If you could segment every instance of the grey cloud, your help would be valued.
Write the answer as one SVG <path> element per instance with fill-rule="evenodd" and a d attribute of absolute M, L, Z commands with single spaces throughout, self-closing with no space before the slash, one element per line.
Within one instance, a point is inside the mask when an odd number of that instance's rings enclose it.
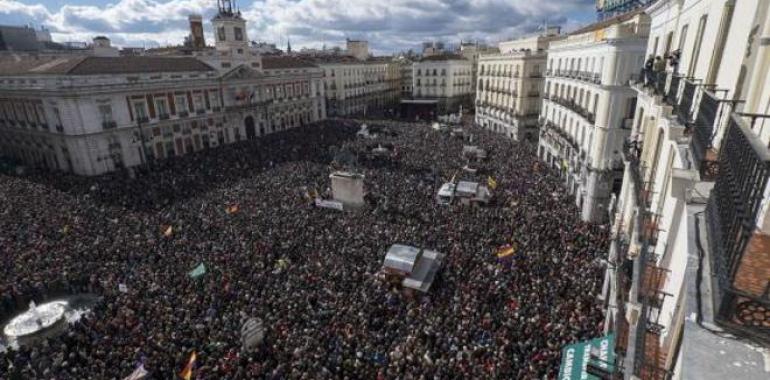
<path fill-rule="evenodd" d="M 284 44 L 287 37 L 291 38 L 293 47 L 320 47 L 324 42 L 330 46 L 343 43 L 346 36 L 369 39 L 370 47 L 379 52 L 391 52 L 416 47 L 423 40 L 438 39 L 454 43 L 470 38 L 493 42 L 536 30 L 545 19 L 549 24 L 576 25 L 575 14 L 590 15 L 593 10 L 594 0 L 315 0 L 261 0 L 248 3 L 243 0 L 238 2 L 249 23 L 249 38 Z M 0 9 L 0 21 L 18 19 L 46 24 L 59 35 L 83 36 L 105 34 L 127 44 L 154 38 L 161 42 L 180 43 L 186 27 L 187 14 L 201 12 L 207 20 L 213 16 L 215 2 L 208 0 L 116 0 L 111 4 L 96 6 L 64 6 L 59 9 L 46 9 L 40 5 L 25 5 L 16 0 L 2 0 L 9 5 L 6 10 Z M 207 33 L 212 29 L 206 25 Z"/>

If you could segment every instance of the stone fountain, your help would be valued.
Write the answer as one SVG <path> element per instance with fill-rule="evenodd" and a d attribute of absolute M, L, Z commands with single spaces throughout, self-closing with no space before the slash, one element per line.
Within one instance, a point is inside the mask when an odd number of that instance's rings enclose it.
<path fill-rule="evenodd" d="M 4 334 L 9 337 L 18 339 L 39 333 L 55 326 L 60 322 L 65 320 L 65 313 L 67 306 L 67 301 L 56 301 L 45 303 L 37 306 L 33 300 L 29 305 L 29 310 L 20 314 L 8 322 L 4 329 Z"/>

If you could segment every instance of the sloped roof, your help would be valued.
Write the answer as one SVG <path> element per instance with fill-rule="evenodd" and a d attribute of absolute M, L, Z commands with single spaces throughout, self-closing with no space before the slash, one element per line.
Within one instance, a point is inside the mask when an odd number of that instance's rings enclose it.
<path fill-rule="evenodd" d="M 352 56 L 348 55 L 321 55 L 310 58 L 313 61 L 318 64 L 331 63 L 353 63 L 358 64 L 366 62 L 359 60 Z"/>
<path fill-rule="evenodd" d="M 112 57 L 68 56 L 69 57 L 56 57 L 40 58 L 26 57 L 18 60 L 10 59 L 0 60 L 0 76 L 17 75 L 91 75 L 174 72 L 203 72 L 214 71 L 212 67 L 197 59 L 189 57 L 122 56 L 118 57 Z"/>
<path fill-rule="evenodd" d="M 189 57 L 168 57 L 146 56 L 125 56 L 123 57 L 88 57 L 69 71 L 68 74 L 73 75 L 83 75 L 106 74 L 161 72 L 177 72 L 214 71 L 212 67 L 197 59 Z"/>
<path fill-rule="evenodd" d="M 392 57 L 382 56 L 375 56 L 369 57 L 365 60 L 360 60 L 352 56 L 348 55 L 323 55 L 309 58 L 317 64 L 376 64 L 387 63 L 392 61 Z"/>
<path fill-rule="evenodd" d="M 424 57 L 420 60 L 421 62 L 426 61 L 438 61 L 459 60 L 466 60 L 466 58 L 460 55 L 452 54 L 442 54 L 440 55 L 434 55 L 432 56 Z"/>
<path fill-rule="evenodd" d="M 20 75 L 31 74 L 65 74 L 75 66 L 81 62 L 85 57 L 79 56 L 45 57 L 26 57 L 20 58 L 9 56 L 0 59 L 0 76 Z"/>
<path fill-rule="evenodd" d="M 310 62 L 303 59 L 293 57 L 283 56 L 262 56 L 262 66 L 264 70 L 279 69 L 302 68 L 307 68 L 318 67 Z"/>

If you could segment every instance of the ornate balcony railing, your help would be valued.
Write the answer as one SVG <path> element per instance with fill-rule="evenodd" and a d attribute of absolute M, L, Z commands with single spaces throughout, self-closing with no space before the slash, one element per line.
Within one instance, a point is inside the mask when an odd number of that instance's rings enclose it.
<path fill-rule="evenodd" d="M 549 100 L 569 109 L 578 114 L 591 123 L 595 123 L 595 115 L 591 112 L 579 105 L 575 102 L 571 100 L 555 97 L 557 96 L 545 97 Z"/>
<path fill-rule="evenodd" d="M 579 150 L 579 146 L 575 140 L 565 131 L 561 129 L 558 125 L 551 121 L 546 121 L 541 130 L 541 134 L 550 136 L 561 144 L 572 147 L 575 150 Z"/>
<path fill-rule="evenodd" d="M 719 175 L 716 181 L 712 195 L 712 201 L 719 223 L 718 238 L 713 240 L 719 243 L 719 254 L 714 256 L 718 264 L 717 271 L 720 282 L 726 285 L 730 281 L 751 234 L 763 195 L 764 188 L 770 175 L 770 155 L 766 149 L 753 140 L 752 132 L 742 124 L 737 115 L 733 115 L 721 146 L 719 158 Z"/>
<path fill-rule="evenodd" d="M 681 76 L 675 73 L 670 73 L 670 82 L 668 90 L 665 96 L 664 95 L 664 100 L 667 104 L 671 105 L 675 105 L 677 100 L 676 96 L 678 92 Z"/>
<path fill-rule="evenodd" d="M 692 131 L 693 136 L 692 140 L 693 154 L 696 166 L 701 169 L 701 163 L 706 159 L 707 151 L 712 148 L 712 141 L 714 134 L 714 126 L 719 108 L 721 103 L 714 93 L 704 90 L 701 99 L 693 126 Z"/>
<path fill-rule="evenodd" d="M 697 86 L 694 81 L 688 79 L 684 79 L 684 84 L 682 92 L 680 99 L 679 105 L 676 110 L 679 121 L 682 125 L 689 126 L 692 120 L 691 112 L 692 112 L 693 99 L 695 95 L 695 91 Z"/>
<path fill-rule="evenodd" d="M 712 254 L 712 263 L 722 295 L 717 313 L 717 321 L 770 343 L 770 329 L 743 324 L 735 317 L 740 303 L 758 302 L 755 298 L 738 290 L 734 285 L 737 273 L 757 222 L 757 218 L 770 176 L 770 152 L 766 146 L 760 142 L 738 114 L 733 114 L 721 143 L 718 161 L 718 174 L 707 208 L 707 217 Z"/>
<path fill-rule="evenodd" d="M 588 83 L 599 84 L 601 83 L 601 77 L 600 73 L 596 73 L 588 71 L 568 70 L 547 70 L 546 73 L 547 76 L 567 78 L 583 81 Z"/>

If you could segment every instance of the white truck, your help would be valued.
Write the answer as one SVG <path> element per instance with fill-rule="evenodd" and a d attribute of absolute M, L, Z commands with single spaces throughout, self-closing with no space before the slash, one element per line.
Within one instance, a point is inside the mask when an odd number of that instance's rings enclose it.
<path fill-rule="evenodd" d="M 486 205 L 490 202 L 492 195 L 488 187 L 475 182 L 464 181 L 460 181 L 456 183 L 449 182 L 442 185 L 437 194 L 437 203 L 441 205 L 449 205 L 457 203 L 464 205 Z"/>
<path fill-rule="evenodd" d="M 487 158 L 487 151 L 478 147 L 474 145 L 464 145 L 462 153 L 463 157 L 470 160 L 482 161 Z"/>

